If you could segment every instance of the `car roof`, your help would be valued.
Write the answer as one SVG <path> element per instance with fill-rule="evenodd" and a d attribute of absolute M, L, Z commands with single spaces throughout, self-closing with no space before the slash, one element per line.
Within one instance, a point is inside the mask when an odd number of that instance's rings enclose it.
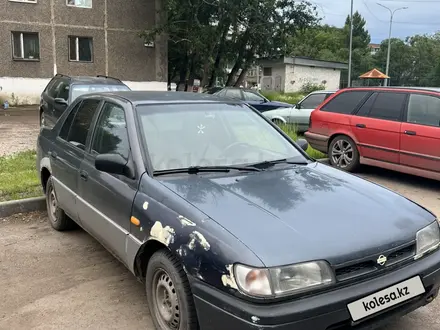
<path fill-rule="evenodd" d="M 105 76 L 70 76 L 61 74 L 57 74 L 54 78 L 67 78 L 73 84 L 80 83 L 91 84 L 95 84 L 100 85 L 98 84 L 113 85 L 120 85 L 124 84 L 125 85 L 122 81 L 117 78 Z"/>
<path fill-rule="evenodd" d="M 398 89 L 405 90 L 422 90 L 427 91 L 440 92 L 440 88 L 438 87 L 420 87 L 400 86 L 361 86 L 357 87 L 345 88 L 347 90 L 365 89 L 366 90 L 400 90 Z"/>
<path fill-rule="evenodd" d="M 320 93 L 318 94 L 322 93 L 331 94 L 337 92 L 337 90 L 317 90 L 319 91 L 314 91 L 309 94 L 316 94 Z"/>
<path fill-rule="evenodd" d="M 243 101 L 226 98 L 204 93 L 182 92 L 158 91 L 114 91 L 110 92 L 102 92 L 85 95 L 84 98 L 103 97 L 114 97 L 126 100 L 135 105 L 162 104 L 171 103 L 169 104 L 188 103 L 218 103 L 239 104 L 243 104 Z"/>

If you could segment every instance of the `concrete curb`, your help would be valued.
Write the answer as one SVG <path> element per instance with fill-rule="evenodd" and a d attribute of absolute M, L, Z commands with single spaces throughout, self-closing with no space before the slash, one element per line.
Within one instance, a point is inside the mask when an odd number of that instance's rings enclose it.
<path fill-rule="evenodd" d="M 24 213 L 36 211 L 42 211 L 46 209 L 46 201 L 44 196 L 40 197 L 30 198 L 25 199 L 9 201 L 5 202 L 0 202 L 0 218 L 8 217 L 14 214 L 20 213 Z"/>

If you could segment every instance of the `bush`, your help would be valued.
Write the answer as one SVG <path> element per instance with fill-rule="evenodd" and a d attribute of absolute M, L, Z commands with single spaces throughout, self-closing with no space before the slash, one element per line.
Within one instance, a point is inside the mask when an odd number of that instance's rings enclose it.
<path fill-rule="evenodd" d="M 289 103 L 293 105 L 294 104 L 298 103 L 304 96 L 303 94 L 298 92 L 294 93 L 283 93 L 272 91 L 261 91 L 261 94 L 265 96 L 267 98 L 272 101 L 276 101 Z"/>
<path fill-rule="evenodd" d="M 326 88 L 327 87 L 323 84 L 316 84 L 309 82 L 308 82 L 302 86 L 300 90 L 301 92 L 302 93 L 306 95 L 315 91 L 321 90 L 325 90 Z"/>

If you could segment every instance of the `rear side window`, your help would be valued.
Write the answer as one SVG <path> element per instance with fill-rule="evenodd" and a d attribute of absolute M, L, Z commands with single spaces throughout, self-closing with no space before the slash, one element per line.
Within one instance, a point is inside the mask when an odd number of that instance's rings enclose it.
<path fill-rule="evenodd" d="M 81 149 L 85 149 L 86 142 L 91 123 L 100 103 L 100 100 L 95 100 L 89 99 L 83 101 L 74 119 L 68 135 L 67 141 L 73 144 Z"/>
<path fill-rule="evenodd" d="M 440 127 L 440 98 L 434 96 L 417 94 L 411 94 L 409 98 L 407 120 L 408 123 Z"/>
<path fill-rule="evenodd" d="M 242 95 L 240 90 L 238 89 L 227 89 L 226 92 L 226 97 L 234 99 L 242 99 Z"/>
<path fill-rule="evenodd" d="M 406 93 L 401 93 L 383 92 L 378 94 L 372 106 L 368 116 L 369 117 L 386 120 L 395 121 L 401 121 L 401 115 L 402 111 L 406 98 Z"/>
<path fill-rule="evenodd" d="M 51 98 L 56 98 L 58 93 L 59 87 L 61 84 L 62 83 L 60 79 L 54 79 L 52 83 L 48 87 L 47 92 L 48 96 L 53 97 Z"/>
<path fill-rule="evenodd" d="M 368 91 L 351 91 L 347 92 L 343 92 L 336 96 L 321 108 L 321 111 L 323 111 L 344 114 L 351 114 L 369 93 Z"/>

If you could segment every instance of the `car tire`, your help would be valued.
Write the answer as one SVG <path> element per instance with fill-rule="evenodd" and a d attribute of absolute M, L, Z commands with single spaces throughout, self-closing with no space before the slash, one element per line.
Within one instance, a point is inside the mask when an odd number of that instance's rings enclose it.
<path fill-rule="evenodd" d="M 55 230 L 60 231 L 66 231 L 75 228 L 75 222 L 70 218 L 66 214 L 58 205 L 58 203 L 54 188 L 53 183 L 52 177 L 49 177 L 46 186 L 46 203 L 49 221 L 51 225 Z"/>
<path fill-rule="evenodd" d="M 185 273 L 178 259 L 167 250 L 163 249 L 153 254 L 148 263 L 145 282 L 148 304 L 151 316 L 156 329 L 167 330 L 198 330 L 198 321 L 193 298 L 189 283 Z"/>
<path fill-rule="evenodd" d="M 360 162 L 360 156 L 355 142 L 349 137 L 345 135 L 339 135 L 332 140 L 329 147 L 328 152 L 329 161 L 331 165 L 345 171 L 350 172 L 355 172 L 359 168 Z"/>

